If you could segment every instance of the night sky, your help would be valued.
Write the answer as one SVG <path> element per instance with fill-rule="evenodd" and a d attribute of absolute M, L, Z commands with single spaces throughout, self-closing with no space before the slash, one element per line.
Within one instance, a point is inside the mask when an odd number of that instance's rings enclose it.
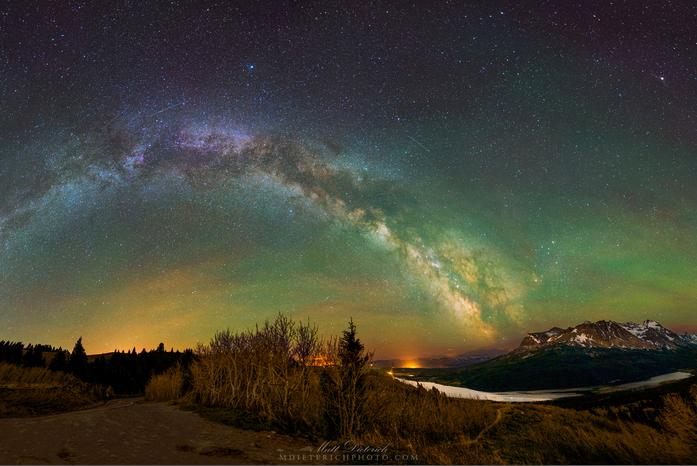
<path fill-rule="evenodd" d="M 70 346 L 81 335 L 89 352 L 158 345 L 183 347 L 207 341 L 216 329 L 245 329 L 281 311 L 317 323 L 324 334 L 338 333 L 352 315 L 365 344 L 381 357 L 451 354 L 482 347 L 510 348 L 528 331 L 601 319 L 624 321 L 653 318 L 674 329 L 697 329 L 697 4 L 691 1 L 505 2 L 267 2 L 117 2 L 2 2 L 0 15 L 0 338 Z"/>

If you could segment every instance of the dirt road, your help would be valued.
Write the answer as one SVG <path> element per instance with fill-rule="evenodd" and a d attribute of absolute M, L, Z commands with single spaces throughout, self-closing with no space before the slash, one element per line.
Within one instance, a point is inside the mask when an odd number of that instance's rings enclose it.
<path fill-rule="evenodd" d="M 164 403 L 151 403 L 140 400 L 114 400 L 104 405 L 91 409 L 35 418 L 0 419 L 0 464 L 221 464 L 283 463 L 282 455 L 309 452 L 316 446 L 307 441 L 269 432 L 257 432 L 238 429 L 206 420 L 195 414 Z"/>

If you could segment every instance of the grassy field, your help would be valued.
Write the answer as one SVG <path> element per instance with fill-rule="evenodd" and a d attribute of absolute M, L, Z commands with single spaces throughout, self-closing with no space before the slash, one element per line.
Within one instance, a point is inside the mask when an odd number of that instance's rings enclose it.
<path fill-rule="evenodd" d="M 49 414 L 77 409 L 94 403 L 103 399 L 104 391 L 101 387 L 97 387 L 84 383 L 73 376 L 63 372 L 56 372 L 43 368 L 27 368 L 5 363 L 0 363 L 0 417 L 14 417 Z"/>
<path fill-rule="evenodd" d="M 510 404 L 448 398 L 436 392 L 412 387 L 396 382 L 383 371 L 371 371 L 366 376 L 364 391 L 357 413 L 361 423 L 348 438 L 365 445 L 390 445 L 390 451 L 411 454 L 421 463 L 551 464 L 598 463 L 690 464 L 697 455 L 697 384 L 684 381 L 642 391 L 542 404 Z M 147 394 L 150 399 L 175 401 L 211 420 L 246 429 L 285 432 L 319 442 L 328 437 L 322 427 L 325 414 L 322 391 L 309 391 L 315 399 L 297 419 L 274 417 L 250 407 L 196 401 L 192 391 L 185 389 L 186 377 L 180 370 L 173 370 L 152 379 Z M 100 400 L 101 392 L 67 374 L 2 364 L 0 368 L 0 414 L 6 417 L 46 414 L 80 408 Z M 316 389 L 325 368 L 315 367 L 307 379 Z M 200 371 L 197 376 L 202 379 L 205 373 Z"/>
<path fill-rule="evenodd" d="M 685 382 L 644 391 L 567 401 L 562 403 L 512 404 L 450 398 L 439 392 L 397 382 L 387 371 L 370 369 L 362 346 L 355 338 L 355 328 L 352 323 L 339 341 L 321 342 L 313 338 L 312 328 L 294 323 L 281 315 L 273 322 L 268 322 L 254 331 L 241 333 L 219 332 L 208 345 L 198 348 L 196 359 L 187 371 L 177 369 L 152 379 L 145 393 L 153 400 L 175 400 L 211 419 L 240 427 L 285 432 L 320 440 L 352 441 L 363 445 L 378 446 L 389 445 L 393 452 L 405 453 L 423 463 L 454 464 L 490 464 L 691 463 L 697 455 L 697 385 Z"/>
<path fill-rule="evenodd" d="M 285 432 L 317 442 L 328 438 L 349 439 L 364 445 L 390 445 L 390 451 L 411 454 L 421 463 L 551 464 L 598 463 L 690 464 L 697 455 L 697 384 L 685 381 L 641 391 L 541 404 L 510 404 L 448 398 L 437 392 L 412 387 L 396 382 L 383 371 L 367 372 L 359 404 L 356 409 L 357 425 L 349 436 L 332 436 L 327 429 L 326 395 L 321 389 L 322 372 L 334 369 L 323 367 L 306 368 L 302 379 L 294 375 L 288 379 L 298 382 L 289 393 L 288 410 L 270 412 L 258 409 L 266 404 L 229 403 L 235 398 L 199 399 L 189 386 L 202 386 L 210 374 L 219 378 L 219 372 L 199 370 L 187 375 L 177 369 L 152 378 L 146 393 L 149 399 L 173 401 L 214 421 L 246 429 Z M 8 417 L 44 414 L 77 409 L 98 401 L 102 395 L 100 390 L 63 373 L 1 364 L 0 369 L 0 416 Z M 307 382 L 307 395 L 314 400 L 296 411 L 293 392 L 303 380 Z M 224 368 L 229 361 L 220 360 L 218 368 Z"/>
<path fill-rule="evenodd" d="M 393 451 L 416 454 L 419 462 L 445 464 L 459 463 L 482 464 L 557 464 L 592 463 L 679 464 L 690 463 L 697 455 L 697 384 L 681 382 L 634 393 L 623 401 L 620 394 L 572 402 L 568 399 L 561 404 L 511 404 L 448 398 L 436 392 L 412 387 L 396 382 L 382 371 L 373 371 L 367 377 L 366 392 L 360 408 L 361 426 L 349 437 L 354 441 L 369 445 L 391 444 Z M 210 419 L 238 427 L 259 430 L 275 430 L 298 434 L 313 439 L 321 439 L 325 433 L 310 426 L 320 426 L 321 422 L 301 424 L 306 427 L 298 431 L 297 425 L 269 418 L 258 412 L 237 406 L 224 406 L 211 403 L 202 404 L 180 391 L 166 388 L 159 393 L 177 393 L 179 403 Z M 304 412 L 304 419 L 322 418 L 319 402 L 315 412 Z M 161 378 L 156 380 L 160 386 L 171 387 Z M 181 375 L 171 373 L 166 376 L 181 380 Z"/>

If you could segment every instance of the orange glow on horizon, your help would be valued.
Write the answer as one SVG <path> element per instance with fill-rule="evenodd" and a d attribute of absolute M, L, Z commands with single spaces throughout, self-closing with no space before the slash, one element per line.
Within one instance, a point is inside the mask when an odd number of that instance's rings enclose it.
<path fill-rule="evenodd" d="M 411 368 L 409 369 L 417 368 L 421 368 L 421 364 L 416 360 L 406 360 L 403 365 L 402 368 Z"/>

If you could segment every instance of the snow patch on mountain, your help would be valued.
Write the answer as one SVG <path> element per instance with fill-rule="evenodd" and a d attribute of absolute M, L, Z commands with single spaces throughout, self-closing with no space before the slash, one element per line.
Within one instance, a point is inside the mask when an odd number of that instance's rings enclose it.
<path fill-rule="evenodd" d="M 556 327 L 546 331 L 527 334 L 516 351 L 524 351 L 535 350 L 539 348 L 559 345 L 578 346 L 585 348 L 610 348 L 658 350 L 666 349 L 671 350 L 680 347 L 697 345 L 697 335 L 680 335 L 664 327 L 658 322 L 654 320 L 647 320 L 641 323 L 630 322 L 622 323 L 602 320 L 595 322 L 586 321 L 574 327 L 563 329 Z"/>

